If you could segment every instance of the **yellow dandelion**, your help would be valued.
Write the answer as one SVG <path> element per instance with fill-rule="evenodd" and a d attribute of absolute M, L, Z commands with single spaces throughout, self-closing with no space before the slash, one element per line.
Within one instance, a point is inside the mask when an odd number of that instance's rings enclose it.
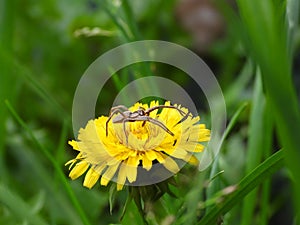
<path fill-rule="evenodd" d="M 179 105 L 171 106 L 170 102 L 166 102 L 162 107 L 157 101 L 152 101 L 150 105 L 137 103 L 127 110 L 125 107 L 118 107 L 110 117 L 102 116 L 87 123 L 86 127 L 79 130 L 78 141 L 69 141 L 70 145 L 80 153 L 76 157 L 65 164 L 70 166 L 71 171 L 69 175 L 71 179 L 75 179 L 86 173 L 83 185 L 91 189 L 100 178 L 100 184 L 105 186 L 111 181 L 117 182 L 117 190 L 121 190 L 125 184 L 130 184 L 138 186 L 151 184 L 159 182 L 177 173 L 186 161 L 197 166 L 198 160 L 193 154 L 204 150 L 204 146 L 199 143 L 209 141 L 210 137 L 210 132 L 204 125 L 199 123 L 200 116 L 193 117 L 187 109 Z M 150 112 L 146 115 L 139 115 L 139 112 Z"/>

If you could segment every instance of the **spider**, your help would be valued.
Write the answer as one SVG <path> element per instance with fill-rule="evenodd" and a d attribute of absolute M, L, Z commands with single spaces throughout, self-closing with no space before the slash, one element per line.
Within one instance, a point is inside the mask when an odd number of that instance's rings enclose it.
<path fill-rule="evenodd" d="M 149 108 L 146 111 L 144 108 L 140 107 L 136 111 L 132 112 L 125 106 L 123 105 L 117 105 L 119 106 L 112 107 L 107 121 L 106 122 L 106 136 L 108 136 L 108 124 L 111 119 L 113 123 L 123 123 L 123 129 L 126 137 L 126 141 L 128 144 L 128 135 L 126 134 L 125 123 L 127 122 L 144 121 L 142 125 L 143 126 L 147 121 L 152 123 L 160 127 L 165 131 L 174 137 L 174 133 L 170 130 L 161 122 L 149 116 L 150 112 L 151 112 L 158 109 L 166 108 L 170 108 L 178 110 L 179 113 L 183 116 L 184 116 L 177 124 L 181 123 L 182 122 L 188 117 L 189 113 L 185 113 L 180 109 L 174 106 L 172 106 L 160 105 Z M 111 118 L 116 114 L 117 114 L 113 119 Z"/>

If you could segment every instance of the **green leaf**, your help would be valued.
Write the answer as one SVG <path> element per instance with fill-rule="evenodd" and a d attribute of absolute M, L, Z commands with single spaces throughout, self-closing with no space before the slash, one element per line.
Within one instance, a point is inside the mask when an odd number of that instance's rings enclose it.
<path fill-rule="evenodd" d="M 218 179 L 213 179 L 217 176 L 215 175 L 221 173 L 219 172 L 218 171 L 218 162 L 219 164 L 218 157 L 214 160 L 212 168 L 210 172 L 210 178 L 211 184 L 207 189 L 206 193 L 207 195 L 207 199 L 211 199 L 220 188 L 220 183 L 219 185 Z M 237 122 L 239 117 L 243 111 L 247 108 L 249 104 L 247 103 L 243 103 L 236 111 L 232 117 L 227 127 L 226 128 L 225 132 L 224 132 L 220 142 L 220 147 L 221 149 L 223 145 L 225 140 Z M 211 209 L 212 208 L 207 208 L 207 212 L 209 212 Z"/>
<path fill-rule="evenodd" d="M 259 70 L 258 69 L 256 76 L 253 100 L 250 117 L 250 123 L 249 127 L 247 156 L 246 167 L 246 173 L 250 172 L 254 168 L 260 163 L 265 152 L 269 152 L 271 148 L 271 143 L 273 134 L 272 129 L 272 117 L 269 113 L 265 97 L 263 93 L 263 90 L 261 78 Z M 256 187 L 244 200 L 243 205 L 242 215 L 243 219 L 242 221 L 242 225 L 248 225 L 253 224 L 254 211 L 255 209 L 258 196 L 257 197 L 258 192 Z M 263 196 L 260 197 L 263 198 Z"/>
<path fill-rule="evenodd" d="M 197 224 L 202 225 L 208 225 L 215 224 L 219 217 L 223 215 L 235 206 L 250 192 L 267 178 L 271 176 L 275 172 L 283 166 L 283 150 L 280 150 L 274 154 L 253 170 L 250 174 L 243 178 L 237 186 L 237 190 L 228 196 L 221 202 L 215 205 Z"/>
<path fill-rule="evenodd" d="M 286 26 L 286 8 L 285 1 L 257 0 L 238 0 L 237 2 L 248 37 L 249 41 L 245 44 L 251 52 L 253 60 L 258 63 L 261 70 L 264 89 L 276 122 L 275 127 L 282 145 L 285 150 L 287 166 L 290 170 L 293 177 L 297 177 L 300 170 L 300 150 L 299 152 L 300 140 L 299 136 L 300 130 L 300 109 L 296 93 L 291 74 L 291 66 L 292 66 L 288 41 L 288 29 Z M 294 202 L 297 207 L 298 212 L 300 212 L 300 180 L 296 179 L 293 184 L 294 196 Z"/>
<path fill-rule="evenodd" d="M 29 135 L 34 144 L 38 147 L 45 156 L 52 164 L 58 176 L 66 191 L 69 196 L 69 197 L 81 218 L 83 223 L 86 225 L 90 225 L 90 223 L 77 199 L 64 174 L 60 166 L 56 160 L 48 150 L 40 143 L 31 130 L 21 118 L 17 113 L 9 102 L 10 101 L 5 101 L 7 107 L 16 120 L 21 126 Z"/>
<path fill-rule="evenodd" d="M 140 191 L 140 187 L 130 186 L 132 187 L 129 187 L 130 192 L 129 193 L 133 199 L 140 215 L 142 218 L 145 225 L 148 225 L 148 223 L 145 217 L 145 214 L 144 209 L 142 204 L 143 204 L 141 195 Z"/>
<path fill-rule="evenodd" d="M 4 157 L 6 149 L 5 147 L 6 131 L 7 111 L 3 105 L 5 99 L 9 99 L 10 101 L 14 102 L 16 91 L 16 87 L 17 81 L 14 76 L 13 67 L 10 62 L 11 60 L 3 56 L 12 55 L 13 53 L 13 38 L 15 15 L 15 0 L 2 0 L 0 3 L 0 62 L 1 60 L 0 67 L 1 74 L 0 77 L 0 175 L 2 180 L 5 181 L 8 175 L 5 166 L 5 157 Z"/>
<path fill-rule="evenodd" d="M 113 204 L 115 199 L 115 196 L 117 191 L 116 186 L 117 186 L 116 183 L 112 183 L 109 189 L 109 204 L 110 214 L 112 215 L 113 208 Z"/>
<path fill-rule="evenodd" d="M 12 213 L 14 217 L 20 221 L 23 221 L 24 223 L 28 222 L 29 224 L 38 225 L 46 225 L 47 223 L 37 214 L 32 210 L 32 206 L 28 204 L 28 203 L 15 193 L 14 193 L 6 186 L 0 183 L 0 202 L 8 207 L 9 209 Z"/>

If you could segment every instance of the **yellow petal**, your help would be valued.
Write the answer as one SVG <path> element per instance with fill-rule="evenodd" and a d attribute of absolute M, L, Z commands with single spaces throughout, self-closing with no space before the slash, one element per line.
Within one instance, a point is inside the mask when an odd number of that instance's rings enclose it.
<path fill-rule="evenodd" d="M 127 162 L 126 169 L 126 175 L 129 182 L 131 183 L 135 181 L 136 181 L 137 175 L 137 166 L 135 162 L 134 163 L 134 159 L 130 159 L 130 157 Z"/>
<path fill-rule="evenodd" d="M 101 185 L 103 186 L 107 186 L 107 185 L 110 180 L 105 178 L 105 177 L 102 176 L 100 182 Z"/>
<path fill-rule="evenodd" d="M 100 183 L 102 184 L 100 185 L 106 186 L 108 183 L 112 178 L 115 174 L 115 173 L 117 170 L 120 164 L 120 162 L 116 163 L 115 165 L 109 166 L 103 175 L 102 175 Z"/>
<path fill-rule="evenodd" d="M 142 162 L 143 168 L 147 170 L 148 172 L 152 167 L 152 160 L 149 160 L 147 156 L 146 158 L 145 154 L 143 158 L 142 157 Z"/>
<path fill-rule="evenodd" d="M 137 157 L 129 157 L 127 163 L 129 165 L 135 167 L 137 167 L 139 163 L 139 156 L 135 156 Z"/>
<path fill-rule="evenodd" d="M 183 146 L 186 150 L 186 151 L 191 152 L 202 152 L 204 149 L 206 147 L 201 144 L 197 143 L 190 142 L 188 143 Z"/>
<path fill-rule="evenodd" d="M 145 151 L 145 154 L 148 159 L 152 161 L 156 159 L 156 156 L 155 151 L 151 150 L 147 151 Z"/>
<path fill-rule="evenodd" d="M 166 169 L 167 169 L 173 173 L 175 174 L 180 170 L 176 162 L 170 157 L 166 157 L 164 160 L 164 162 L 162 163 Z"/>
<path fill-rule="evenodd" d="M 124 185 L 123 184 L 119 184 L 118 182 L 117 187 L 117 191 L 118 191 L 122 190 Z"/>
<path fill-rule="evenodd" d="M 118 187 L 121 188 L 120 190 L 122 189 L 124 184 L 125 184 L 126 178 L 126 164 L 124 163 L 122 163 L 119 170 L 117 181 L 117 190 L 119 190 Z"/>
<path fill-rule="evenodd" d="M 186 150 L 185 150 L 182 148 L 176 147 L 178 148 L 172 148 L 168 147 L 170 148 L 161 149 L 161 151 L 163 151 L 169 155 L 175 158 L 182 159 L 184 159 L 185 158 L 187 154 Z"/>
<path fill-rule="evenodd" d="M 72 146 L 74 150 L 80 151 L 77 141 L 71 140 L 73 141 L 68 141 L 68 144 Z"/>
<path fill-rule="evenodd" d="M 126 174 L 127 178 L 130 183 L 135 182 L 137 177 L 137 167 L 127 166 L 126 170 Z"/>
<path fill-rule="evenodd" d="M 188 159 L 185 160 L 190 164 L 194 166 L 198 166 L 199 164 L 199 160 L 193 155 Z"/>
<path fill-rule="evenodd" d="M 200 142 L 206 142 L 210 140 L 210 136 L 200 136 L 198 140 Z"/>
<path fill-rule="evenodd" d="M 76 179 L 80 176 L 88 169 L 89 165 L 87 162 L 83 161 L 78 163 L 77 163 L 73 169 L 71 171 L 69 175 L 69 176 L 72 180 Z"/>
<path fill-rule="evenodd" d="M 70 164 L 69 169 L 70 169 L 77 160 L 75 159 L 71 159 L 73 160 L 69 160 L 69 161 L 65 163 L 65 167 L 66 166 Z"/>
<path fill-rule="evenodd" d="M 153 118 L 155 118 L 157 113 L 158 109 L 156 110 L 152 110 L 154 111 L 150 112 L 149 116 Z M 150 104 L 150 108 L 155 107 L 153 106 L 158 106 L 159 105 L 158 101 L 151 101 Z"/>
<path fill-rule="evenodd" d="M 106 160 L 106 164 L 109 166 L 116 165 L 114 164 L 119 164 L 121 161 L 116 158 L 118 157 L 108 157 Z"/>
<path fill-rule="evenodd" d="M 87 173 L 84 180 L 83 186 L 84 186 L 90 189 L 93 187 L 99 178 L 100 176 L 100 174 L 95 171 L 95 170 L 91 168 Z"/>
<path fill-rule="evenodd" d="M 155 159 L 156 159 L 161 163 L 163 163 L 165 158 L 166 158 L 165 155 L 159 152 L 153 151 L 155 155 Z"/>

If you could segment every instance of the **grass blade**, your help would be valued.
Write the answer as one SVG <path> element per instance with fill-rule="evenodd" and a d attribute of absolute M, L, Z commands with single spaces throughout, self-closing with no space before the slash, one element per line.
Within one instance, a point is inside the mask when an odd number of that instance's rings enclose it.
<path fill-rule="evenodd" d="M 90 225 L 90 223 L 85 214 L 75 195 L 66 178 L 62 170 L 56 160 L 46 148 L 42 145 L 40 143 L 34 135 L 32 131 L 30 129 L 26 124 L 19 116 L 8 101 L 4 102 L 6 103 L 7 107 L 16 120 L 21 126 L 29 135 L 33 142 L 42 152 L 45 156 L 52 164 L 58 177 L 63 185 L 70 199 L 77 211 L 81 218 L 83 223 L 86 225 Z"/>
<path fill-rule="evenodd" d="M 5 181 L 7 174 L 4 160 L 5 150 L 4 146 L 6 137 L 6 129 L 7 111 L 3 105 L 5 99 L 10 99 L 8 100 L 13 101 L 15 92 L 15 85 L 16 81 L 12 75 L 12 66 L 4 60 L 1 60 L 0 67 L 1 74 L 0 77 L 0 175 L 3 181 Z M 0 55 L 4 54 L 11 55 L 13 51 L 12 41 L 14 26 L 14 5 L 15 1 L 5 0 L 0 1 Z"/>
<path fill-rule="evenodd" d="M 287 36 L 287 29 L 285 25 L 285 6 L 282 1 L 239 0 L 238 5 L 249 39 L 246 45 L 251 51 L 254 60 L 259 64 L 262 74 L 263 84 L 266 92 L 267 98 L 270 102 L 270 106 L 276 122 L 275 127 L 285 151 L 287 165 L 290 170 L 293 177 L 296 178 L 300 170 L 300 154 L 299 150 L 300 142 L 299 136 L 300 130 L 300 117 L 299 106 L 295 88 L 292 81 L 291 72 L 291 61 L 289 55 Z M 300 179 L 294 179 L 293 187 L 294 193 L 294 202 L 297 207 L 298 212 L 300 212 Z"/>
<path fill-rule="evenodd" d="M 295 48 L 295 36 L 298 22 L 299 16 L 299 1 L 297 0 L 287 0 L 287 11 L 286 9 L 287 14 L 287 18 L 288 34 L 288 47 L 290 54 L 291 57 L 293 53 L 293 49 Z"/>
<path fill-rule="evenodd" d="M 218 180 L 213 180 L 216 175 L 217 172 L 218 174 L 218 159 L 217 157 L 214 161 L 212 168 L 210 172 L 210 181 L 212 181 L 211 185 L 209 187 L 206 192 L 207 196 L 207 200 L 208 199 L 212 198 L 217 191 L 220 190 L 220 186 Z M 237 122 L 239 117 L 243 111 L 247 108 L 248 104 L 249 103 L 243 103 L 237 110 L 232 117 L 221 139 L 220 144 L 220 148 L 222 148 L 222 146 L 225 140 L 229 134 L 230 132 L 234 127 Z M 212 209 L 211 208 L 212 207 L 207 208 L 207 212 L 208 212 Z"/>
<path fill-rule="evenodd" d="M 262 83 L 260 74 L 259 69 L 257 72 L 254 90 L 253 102 L 251 111 L 250 122 L 248 146 L 246 166 L 246 173 L 248 173 L 253 169 L 261 162 L 264 152 L 268 152 L 271 148 L 272 126 L 270 120 L 271 117 L 268 113 L 266 101 L 263 91 Z M 253 216 L 254 210 L 256 206 L 258 190 L 256 188 L 245 198 L 243 203 L 242 218 L 243 218 L 242 225 L 248 225 L 253 224 Z"/>
<path fill-rule="evenodd" d="M 46 225 L 47 223 L 38 215 L 33 213 L 32 210 L 32 206 L 29 205 L 26 201 L 22 199 L 14 193 L 7 187 L 2 184 L 0 184 L 0 202 L 7 206 L 13 214 L 14 217 L 24 223 L 29 222 L 29 224 L 38 225 Z"/>
<path fill-rule="evenodd" d="M 215 224 L 219 217 L 223 215 L 235 206 L 250 192 L 267 178 L 283 166 L 283 150 L 280 150 L 274 154 L 267 159 L 261 164 L 253 170 L 250 174 L 243 178 L 237 186 L 237 190 L 235 191 L 221 202 L 213 207 L 197 224 L 202 225 L 208 225 Z"/>

